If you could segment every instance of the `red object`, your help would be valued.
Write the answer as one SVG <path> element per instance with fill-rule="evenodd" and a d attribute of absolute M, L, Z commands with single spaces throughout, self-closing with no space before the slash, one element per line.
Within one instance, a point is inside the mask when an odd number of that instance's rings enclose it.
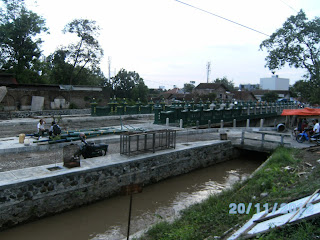
<path fill-rule="evenodd" d="M 310 108 L 305 108 L 301 109 L 284 109 L 281 115 L 284 116 L 296 115 L 301 116 L 316 116 L 320 115 L 320 109 Z"/>

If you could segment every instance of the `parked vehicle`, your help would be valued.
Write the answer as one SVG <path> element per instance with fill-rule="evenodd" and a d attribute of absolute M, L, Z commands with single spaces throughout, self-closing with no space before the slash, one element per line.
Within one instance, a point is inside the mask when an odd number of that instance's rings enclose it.
<path fill-rule="evenodd" d="M 299 143 L 303 143 L 305 141 L 309 141 L 308 131 L 311 129 L 306 129 L 301 133 L 299 133 L 296 137 L 296 141 Z M 310 140 L 313 141 L 314 141 L 318 144 L 320 144 L 320 133 L 317 133 L 315 134 L 311 136 L 310 135 Z"/>
<path fill-rule="evenodd" d="M 106 154 L 108 150 L 108 144 L 104 144 L 102 143 L 98 144 L 92 143 L 87 143 L 85 139 L 85 135 L 83 133 L 79 135 L 79 136 L 83 144 L 80 149 L 80 152 L 84 159 L 89 158 L 101 156 L 106 155 Z"/>
<path fill-rule="evenodd" d="M 280 99 L 278 99 L 277 102 L 281 102 L 286 103 L 288 102 L 288 99 L 284 98 Z"/>

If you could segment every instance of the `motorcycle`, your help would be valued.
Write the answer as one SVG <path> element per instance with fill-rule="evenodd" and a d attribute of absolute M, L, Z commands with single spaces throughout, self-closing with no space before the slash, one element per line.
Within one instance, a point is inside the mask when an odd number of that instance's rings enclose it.
<path fill-rule="evenodd" d="M 306 129 L 301 133 L 299 133 L 296 137 L 296 141 L 299 143 L 303 143 L 305 141 L 309 141 L 309 138 L 311 141 L 315 141 L 318 144 L 320 144 L 320 133 L 317 133 L 309 137 L 307 132 L 311 129 Z"/>
<path fill-rule="evenodd" d="M 85 158 L 83 159 L 89 158 L 106 155 L 106 154 L 108 150 L 108 144 L 104 144 L 102 143 L 98 144 L 92 143 L 87 143 L 85 139 L 85 135 L 81 135 L 80 133 L 80 138 L 83 144 L 80 149 L 80 154 Z"/>

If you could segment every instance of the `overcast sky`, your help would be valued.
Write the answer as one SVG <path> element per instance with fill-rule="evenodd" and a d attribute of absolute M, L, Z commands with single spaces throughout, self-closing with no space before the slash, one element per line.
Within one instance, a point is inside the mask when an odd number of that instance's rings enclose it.
<path fill-rule="evenodd" d="M 70 36 L 62 34 L 62 30 L 67 23 L 77 18 L 85 18 L 96 21 L 101 28 L 99 41 L 106 54 L 101 62 L 101 69 L 108 78 L 108 57 L 111 56 L 111 77 L 122 68 L 139 73 L 149 88 L 156 88 L 163 85 L 169 90 L 175 86 L 182 88 L 184 83 L 195 81 L 196 85 L 207 80 L 206 64 L 211 61 L 211 73 L 209 77 L 210 81 L 225 76 L 236 85 L 249 83 L 256 84 L 260 82 L 260 78 L 271 76 L 271 72 L 264 67 L 266 51 L 259 51 L 259 45 L 267 36 L 242 27 L 172 0 L 63 0 L 50 1 L 46 0 L 26 0 L 29 9 L 44 17 L 51 34 L 43 37 L 44 42 L 42 46 L 45 55 L 54 52 L 59 45 L 66 45 L 70 40 Z M 186 3 L 239 23 L 269 35 L 282 26 L 289 16 L 296 15 L 298 10 L 303 9 L 310 20 L 320 15 L 320 0 L 193 0 L 180 0 Z M 286 68 L 275 73 L 281 77 L 290 78 L 290 85 L 299 80 L 304 71 Z"/>

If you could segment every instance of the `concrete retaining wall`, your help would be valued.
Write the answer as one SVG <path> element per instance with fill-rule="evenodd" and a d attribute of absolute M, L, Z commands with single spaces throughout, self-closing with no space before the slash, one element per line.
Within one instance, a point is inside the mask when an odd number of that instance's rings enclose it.
<path fill-rule="evenodd" d="M 116 155 L 120 160 L 114 159 L 108 163 L 103 163 L 105 160 L 101 157 L 94 160 L 105 165 L 90 163 L 92 167 L 85 167 L 59 170 L 50 172 L 37 176 L 37 167 L 32 170 L 33 178 L 21 178 L 14 181 L 4 181 L 0 182 L 0 229 L 4 229 L 24 222 L 60 212 L 115 195 L 120 192 L 121 187 L 134 183 L 151 184 L 167 178 L 186 173 L 198 168 L 202 168 L 220 162 L 228 160 L 235 157 L 235 153 L 230 141 L 211 141 L 209 142 L 193 143 L 191 146 L 177 145 L 177 149 L 161 151 L 154 154 L 148 154 L 138 157 L 128 157 Z M 4 179 L 6 172 L 2 172 L 0 178 Z"/>
<path fill-rule="evenodd" d="M 53 110 L 33 111 L 11 111 L 10 113 L 10 117 L 13 118 L 28 118 L 42 116 L 55 116 L 57 117 L 61 115 L 80 115 L 89 114 L 91 113 L 91 109 L 89 108 L 85 109 L 69 109 L 57 110 Z"/>

